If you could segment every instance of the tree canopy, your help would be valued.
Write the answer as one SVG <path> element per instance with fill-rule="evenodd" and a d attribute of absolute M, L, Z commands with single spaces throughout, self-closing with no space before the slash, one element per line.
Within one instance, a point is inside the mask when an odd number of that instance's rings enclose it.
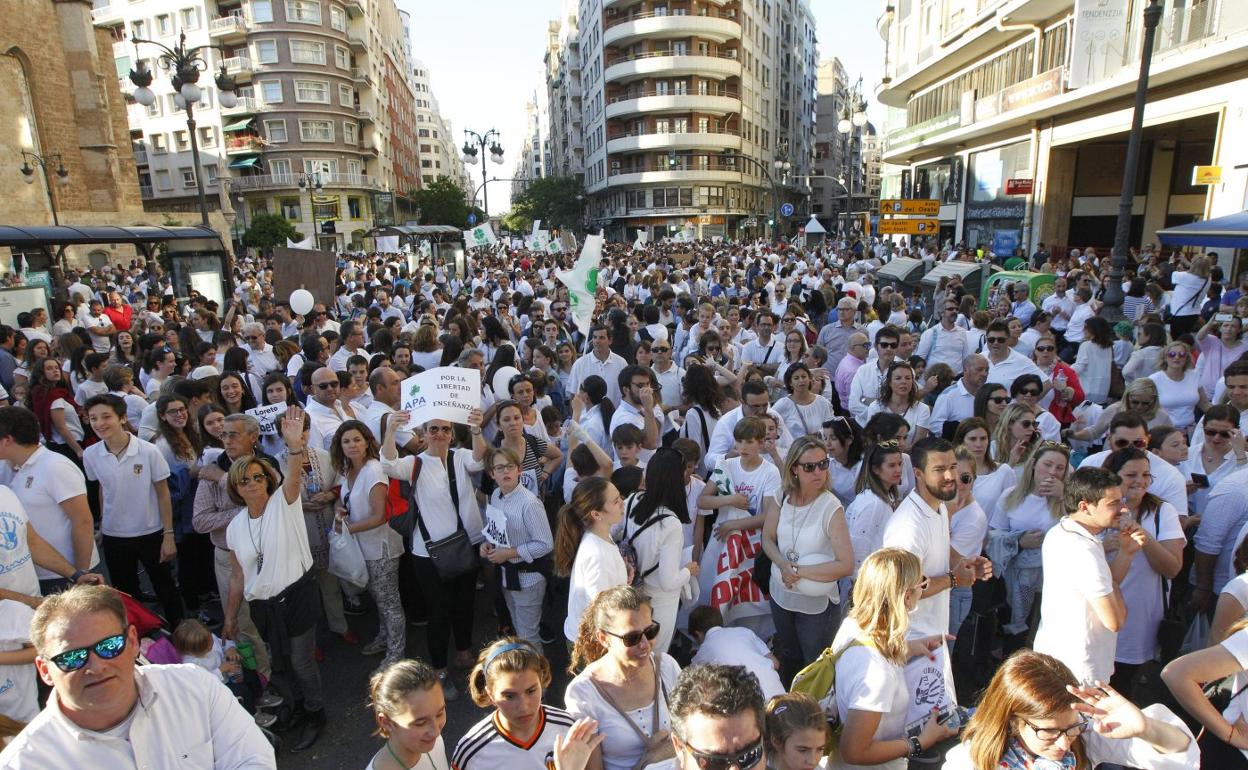
<path fill-rule="evenodd" d="M 303 237 L 285 217 L 277 214 L 263 213 L 254 216 L 243 236 L 243 242 L 247 247 L 260 249 L 266 251 L 279 246 L 284 246 L 288 240 L 293 241 L 300 241 Z"/>
<path fill-rule="evenodd" d="M 466 191 L 450 178 L 444 175 L 438 177 L 423 189 L 414 192 L 411 196 L 414 206 L 420 210 L 419 222 L 423 225 L 447 225 L 466 228 L 468 215 L 473 210 L 466 204 Z"/>
<path fill-rule="evenodd" d="M 543 227 L 574 228 L 582 223 L 582 202 L 577 195 L 583 195 L 583 188 L 580 180 L 573 176 L 539 178 L 531 181 L 512 201 L 512 216 L 524 221 L 526 231 L 534 219 L 542 219 Z"/>

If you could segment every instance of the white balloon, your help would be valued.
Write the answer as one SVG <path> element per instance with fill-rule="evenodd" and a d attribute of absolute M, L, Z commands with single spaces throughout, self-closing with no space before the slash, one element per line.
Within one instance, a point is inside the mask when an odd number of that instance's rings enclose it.
<path fill-rule="evenodd" d="M 314 303 L 314 298 L 311 292 L 304 289 L 299 289 L 292 292 L 290 296 L 289 303 L 293 312 L 299 315 L 305 315 L 313 309 Z"/>
<path fill-rule="evenodd" d="M 497 370 L 492 381 L 492 387 L 495 394 L 498 398 L 509 398 L 508 384 L 512 377 L 520 373 L 516 367 L 506 366 Z"/>
<path fill-rule="evenodd" d="M 830 596 L 837 588 L 836 582 L 823 582 L 802 578 L 795 583 L 791 590 L 801 594 L 814 597 L 823 596 Z M 797 562 L 797 566 L 810 566 L 827 563 L 834 559 L 825 554 L 814 553 L 801 556 Z"/>

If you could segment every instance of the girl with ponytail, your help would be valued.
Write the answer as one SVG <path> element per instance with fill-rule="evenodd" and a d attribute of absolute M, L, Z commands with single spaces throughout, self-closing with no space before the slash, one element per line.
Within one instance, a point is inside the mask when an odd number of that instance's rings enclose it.
<path fill-rule="evenodd" d="M 611 528 L 622 521 L 624 513 L 623 497 L 608 479 L 595 476 L 584 479 L 577 484 L 568 503 L 560 509 L 554 545 L 554 570 L 557 575 L 570 576 L 568 612 L 564 625 L 565 638 L 575 641 L 582 616 L 594 598 L 602 591 L 613 586 L 629 584 L 630 577 L 622 557 L 610 534 Z"/>

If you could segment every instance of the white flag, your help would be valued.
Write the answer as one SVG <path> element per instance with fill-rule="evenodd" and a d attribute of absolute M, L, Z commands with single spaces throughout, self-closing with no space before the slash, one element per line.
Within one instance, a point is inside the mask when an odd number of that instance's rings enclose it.
<path fill-rule="evenodd" d="M 598 268 L 602 253 L 603 235 L 587 235 L 579 257 L 570 271 L 559 271 L 556 277 L 569 288 L 570 308 L 579 330 L 587 335 L 592 322 L 597 286 Z"/>
<path fill-rule="evenodd" d="M 479 225 L 470 230 L 464 231 L 464 237 L 467 248 L 472 248 L 490 245 L 495 243 L 497 239 L 493 232 L 490 224 L 487 222 Z"/>

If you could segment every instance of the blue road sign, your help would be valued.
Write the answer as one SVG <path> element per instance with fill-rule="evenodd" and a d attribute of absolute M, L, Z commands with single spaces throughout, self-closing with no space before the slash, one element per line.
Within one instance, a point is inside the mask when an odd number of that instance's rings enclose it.
<path fill-rule="evenodd" d="M 793 204 L 789 203 L 783 203 L 780 208 L 780 212 L 782 216 L 787 217 L 791 216 L 794 212 L 794 208 Z"/>
<path fill-rule="evenodd" d="M 470 227 L 474 226 L 477 222 L 477 218 L 475 213 L 470 213 L 467 220 Z"/>

